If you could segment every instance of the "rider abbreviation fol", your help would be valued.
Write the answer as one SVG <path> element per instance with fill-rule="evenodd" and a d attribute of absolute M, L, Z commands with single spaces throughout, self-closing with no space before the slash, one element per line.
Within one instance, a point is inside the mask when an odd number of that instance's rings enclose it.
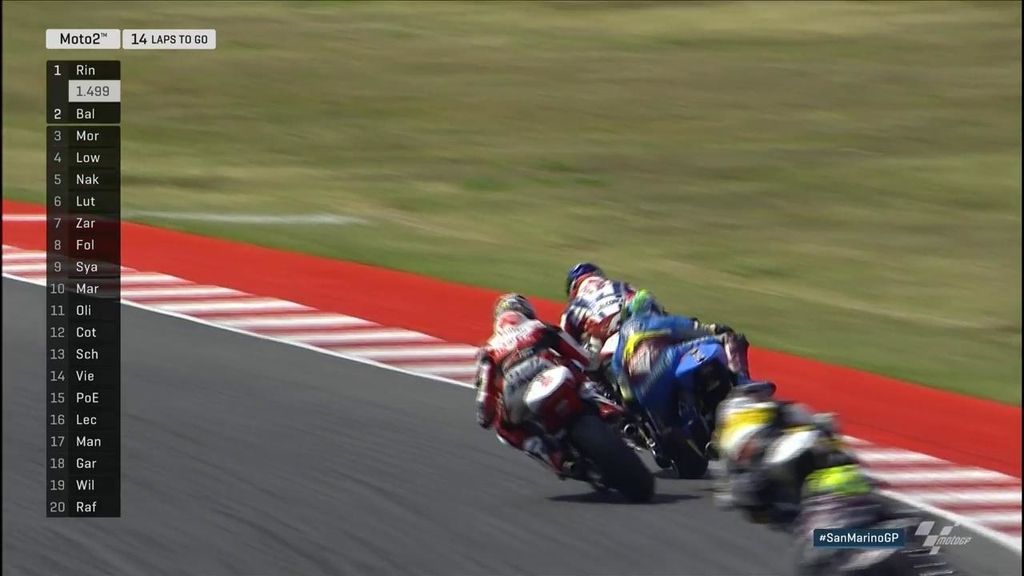
<path fill-rule="evenodd" d="M 120 288 L 120 61 L 47 61 L 46 66 L 47 89 L 46 168 L 47 195 L 46 372 L 46 516 L 65 517 L 120 517 L 121 487 Z"/>

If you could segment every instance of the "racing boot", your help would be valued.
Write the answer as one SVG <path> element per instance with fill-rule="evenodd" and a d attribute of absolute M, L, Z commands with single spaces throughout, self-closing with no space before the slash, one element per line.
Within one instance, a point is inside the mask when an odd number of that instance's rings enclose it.
<path fill-rule="evenodd" d="M 539 436 L 532 436 L 525 439 L 523 443 L 523 451 L 554 471 L 559 478 L 564 480 L 567 477 L 572 477 L 575 470 L 575 463 L 565 458 L 563 452 L 552 443 Z"/>
<path fill-rule="evenodd" d="M 610 383 L 606 377 L 602 374 L 596 373 L 592 373 L 591 378 L 595 389 L 604 397 L 610 401 L 616 403 L 621 403 L 621 398 L 614 384 Z"/>
<path fill-rule="evenodd" d="M 541 462 L 546 467 L 553 469 L 560 478 L 564 478 L 565 474 L 566 463 L 560 451 L 554 441 L 550 440 L 539 427 L 534 428 L 528 422 L 526 426 L 504 426 L 499 424 L 495 429 L 498 439 L 503 443 L 524 452 L 529 456 Z"/>
<path fill-rule="evenodd" d="M 749 343 L 744 335 L 733 332 L 729 332 L 724 335 L 724 346 L 727 358 L 728 368 L 737 376 L 737 385 L 741 386 L 751 381 L 749 370 L 748 353 L 749 347 Z"/>
<path fill-rule="evenodd" d="M 622 420 L 627 414 L 626 409 L 615 401 L 611 399 L 601 391 L 600 385 L 593 380 L 587 380 L 582 387 L 580 396 L 585 400 L 593 402 L 598 411 L 598 416 L 603 420 L 607 422 L 617 422 Z"/>

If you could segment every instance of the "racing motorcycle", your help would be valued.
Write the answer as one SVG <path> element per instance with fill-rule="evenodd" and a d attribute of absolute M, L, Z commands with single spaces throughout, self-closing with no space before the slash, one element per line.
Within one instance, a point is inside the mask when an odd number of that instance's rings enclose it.
<path fill-rule="evenodd" d="M 799 514 L 805 480 L 814 473 L 837 466 L 856 464 L 856 458 L 845 447 L 835 431 L 835 419 L 833 414 L 809 414 L 802 418 L 804 422 L 782 428 L 769 441 L 756 434 L 748 436 L 732 449 L 734 455 L 732 459 L 719 454 L 717 448 L 711 446 L 709 455 L 714 463 L 712 470 L 716 503 L 731 508 L 737 488 L 736 478 L 755 467 L 770 471 L 756 486 L 745 485 L 742 489 L 749 492 L 756 490 L 757 507 L 740 509 L 752 521 L 786 526 Z M 769 402 L 729 413 L 722 425 L 720 441 L 730 442 L 724 438 L 738 434 L 737 427 L 746 425 L 763 426 L 777 418 L 778 404 Z"/>
<path fill-rule="evenodd" d="M 626 419 L 621 432 L 634 446 L 649 450 L 662 469 L 673 469 L 680 478 L 702 478 L 706 473 L 709 463 L 707 448 L 714 430 L 717 407 L 735 384 L 735 376 L 729 369 L 725 348 L 717 338 L 708 336 L 687 342 L 689 349 L 675 366 L 675 379 L 636 391 L 636 401 L 640 414 Z M 608 352 L 607 343 L 601 355 Z M 611 340 L 618 338 L 618 333 Z"/>
<path fill-rule="evenodd" d="M 836 420 L 832 413 L 808 415 L 806 423 L 783 428 L 764 451 L 761 465 L 770 467 L 773 472 L 767 485 L 760 485 L 765 506 L 758 510 L 743 510 L 750 519 L 759 521 L 767 517 L 772 528 L 788 532 L 795 537 L 797 550 L 796 573 L 800 576 L 953 576 L 958 572 L 946 559 L 923 545 L 923 540 L 913 534 L 922 519 L 895 510 L 877 492 L 877 485 L 863 473 L 854 455 L 846 448 L 836 431 Z M 819 528 L 903 529 L 908 538 L 908 545 L 903 548 L 846 549 L 813 547 L 813 531 Z M 742 460 L 725 465 L 720 458 L 715 458 L 716 499 L 730 491 L 730 467 L 741 467 L 747 464 Z M 738 416 L 748 421 L 772 417 L 770 412 L 756 407 Z M 750 455 L 752 451 L 742 448 L 736 453 Z M 724 434 L 730 422 L 722 422 Z"/>
<path fill-rule="evenodd" d="M 793 485 L 799 492 L 798 508 L 789 530 L 796 536 L 798 549 L 796 572 L 798 576 L 954 576 L 959 572 L 937 549 L 924 545 L 924 538 L 915 534 L 923 519 L 916 513 L 896 510 L 892 503 L 877 493 L 877 484 L 866 476 L 853 455 L 846 450 L 835 434 L 834 418 L 830 415 L 816 415 L 815 424 L 789 434 L 769 455 L 774 458 L 788 456 L 793 464 L 791 470 Z M 813 532 L 815 528 L 833 528 L 902 530 L 908 540 L 903 548 L 814 548 Z"/>
<path fill-rule="evenodd" d="M 557 366 L 544 371 L 531 380 L 524 395 L 524 404 L 529 413 L 523 418 L 532 425 L 539 426 L 547 437 L 558 443 L 566 462 L 564 471 L 556 471 L 570 478 L 587 482 L 598 491 L 616 490 L 632 502 L 648 502 L 654 494 L 654 478 L 635 451 L 628 446 L 613 426 L 608 424 L 621 418 L 622 408 L 602 396 L 584 376 L 575 374 L 564 366 Z"/>

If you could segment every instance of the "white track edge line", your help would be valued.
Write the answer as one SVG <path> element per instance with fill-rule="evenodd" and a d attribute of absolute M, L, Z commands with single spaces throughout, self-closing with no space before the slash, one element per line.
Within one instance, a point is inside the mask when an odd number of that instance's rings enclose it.
<path fill-rule="evenodd" d="M 270 335 L 253 332 L 204 320 L 200 318 L 158 308 L 132 301 L 122 300 L 122 304 L 159 314 L 176 318 L 231 332 L 291 346 L 363 364 L 372 366 L 407 375 L 416 376 L 435 381 L 447 383 L 474 390 L 475 386 L 450 379 L 405 369 L 364 358 L 326 349 L 296 341 L 283 340 Z M 45 281 L 39 282 L 26 280 L 3 272 L 2 276 L 10 279 L 40 286 L 45 286 Z"/>
<path fill-rule="evenodd" d="M 886 489 L 882 489 L 878 492 L 883 496 L 903 503 L 919 509 L 923 511 L 958 523 L 993 541 L 1010 549 L 1020 555 L 1022 551 L 1022 544 L 1018 539 L 990 528 L 964 515 L 944 510 L 928 504 Z"/>
<path fill-rule="evenodd" d="M 371 360 L 357 357 L 299 342 L 283 340 L 270 336 L 205 321 L 201 319 L 183 314 L 159 309 L 134 302 L 122 300 L 122 304 L 155 313 L 197 323 L 206 326 L 295 347 L 394 372 L 449 384 L 469 389 L 476 389 L 473 385 L 442 377 L 403 369 Z M 940 509 L 930 505 L 887 490 L 879 490 L 882 495 L 932 514 L 954 521 L 1020 554 L 1022 550 L 1021 543 L 1009 536 L 994 530 L 972 520 L 968 517 Z M 3 277 L 32 284 L 40 285 L 3 272 Z"/>

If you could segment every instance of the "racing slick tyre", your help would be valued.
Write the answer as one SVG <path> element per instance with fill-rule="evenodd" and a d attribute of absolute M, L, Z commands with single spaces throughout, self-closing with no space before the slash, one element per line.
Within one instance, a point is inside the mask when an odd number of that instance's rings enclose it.
<path fill-rule="evenodd" d="M 621 493 L 631 502 L 648 502 L 654 495 L 654 478 L 635 451 L 627 446 L 618 434 L 595 415 L 585 414 L 576 421 L 568 433 L 574 446 L 595 466 L 602 477 L 603 483 Z"/>
<path fill-rule="evenodd" d="M 666 452 L 672 461 L 679 478 L 688 479 L 699 479 L 704 477 L 710 464 L 704 449 L 710 439 L 700 434 L 695 435 L 700 437 L 689 438 L 681 429 L 671 429 L 663 435 L 662 442 Z"/>

